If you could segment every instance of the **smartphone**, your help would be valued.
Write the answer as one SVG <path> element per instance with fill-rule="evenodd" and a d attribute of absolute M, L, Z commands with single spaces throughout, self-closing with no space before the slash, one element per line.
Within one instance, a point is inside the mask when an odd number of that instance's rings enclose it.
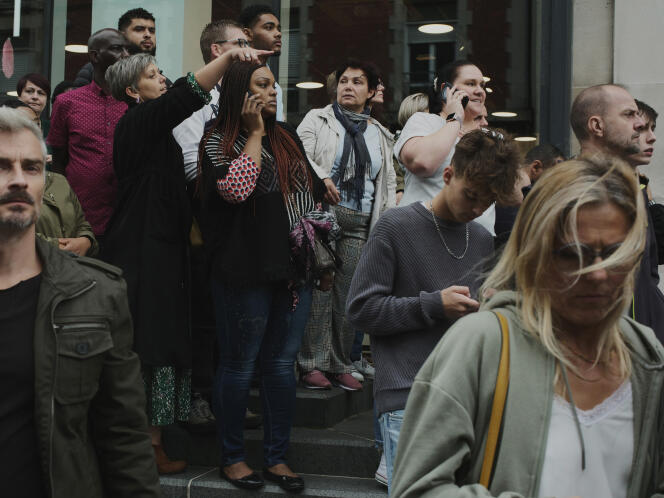
<path fill-rule="evenodd" d="M 247 91 L 247 97 L 251 97 L 253 94 L 248 88 Z"/>
<path fill-rule="evenodd" d="M 447 104 L 447 98 L 448 92 L 452 89 L 452 85 L 451 84 L 446 82 L 443 87 L 442 94 L 442 100 L 443 104 Z M 468 95 L 462 98 L 462 106 L 465 110 L 467 104 L 469 101 Z"/>

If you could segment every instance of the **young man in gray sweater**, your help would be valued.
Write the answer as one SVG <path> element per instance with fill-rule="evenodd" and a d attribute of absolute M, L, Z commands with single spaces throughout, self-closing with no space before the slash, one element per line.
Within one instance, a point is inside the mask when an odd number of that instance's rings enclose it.
<path fill-rule="evenodd" d="M 384 442 L 384 452 L 389 487 L 403 413 L 411 386 L 418 371 L 445 332 L 455 320 L 478 309 L 478 292 L 483 272 L 493 253 L 493 238 L 487 230 L 472 220 L 478 217 L 495 201 L 503 204 L 518 203 L 520 157 L 515 143 L 496 131 L 481 129 L 466 134 L 458 143 L 451 163 L 443 172 L 445 186 L 433 200 L 387 211 L 371 232 L 353 278 L 347 303 L 347 316 L 354 327 L 371 335 L 371 345 L 375 368 L 374 396 Z"/>

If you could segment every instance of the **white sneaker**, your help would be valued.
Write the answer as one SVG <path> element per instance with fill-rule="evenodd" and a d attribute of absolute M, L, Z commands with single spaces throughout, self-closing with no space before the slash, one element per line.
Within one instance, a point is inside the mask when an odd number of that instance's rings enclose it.
<path fill-rule="evenodd" d="M 386 461 L 384 451 L 381 455 L 380 463 L 375 473 L 375 480 L 381 484 L 387 487 L 388 485 L 387 470 L 386 465 Z"/>
<path fill-rule="evenodd" d="M 364 382 L 364 376 L 353 366 L 351 371 L 350 374 L 350 375 L 358 381 L 360 382 Z"/>
<path fill-rule="evenodd" d="M 361 360 L 354 361 L 353 364 L 354 367 L 367 378 L 373 379 L 375 374 L 375 368 L 365 359 L 367 358 L 362 357 Z"/>

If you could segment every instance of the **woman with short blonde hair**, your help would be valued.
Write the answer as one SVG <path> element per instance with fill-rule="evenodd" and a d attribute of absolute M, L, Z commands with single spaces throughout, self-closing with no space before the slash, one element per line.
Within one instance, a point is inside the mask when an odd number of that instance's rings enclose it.
<path fill-rule="evenodd" d="M 526 198 L 504 252 L 483 286 L 486 299 L 480 312 L 463 318 L 445 335 L 418 374 L 409 397 L 396 460 L 393 484 L 394 496 L 442 496 L 559 497 L 658 496 L 664 489 L 659 461 L 664 446 L 661 437 L 660 410 L 664 380 L 664 351 L 651 330 L 622 315 L 632 295 L 635 272 L 644 248 L 646 219 L 642 196 L 631 168 L 615 159 L 598 157 L 569 161 L 546 172 Z M 502 347 L 499 322 L 491 311 L 504 315 L 509 325 L 509 385 L 495 459 L 488 459 L 493 471 L 486 487 L 478 484 L 482 467 Z"/>

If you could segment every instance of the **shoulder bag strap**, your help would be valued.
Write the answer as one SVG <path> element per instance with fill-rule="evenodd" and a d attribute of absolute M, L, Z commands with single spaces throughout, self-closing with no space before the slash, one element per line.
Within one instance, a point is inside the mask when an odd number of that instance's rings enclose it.
<path fill-rule="evenodd" d="M 504 410 L 509 382 L 509 325 L 505 316 L 498 312 L 494 312 L 500 323 L 502 335 L 501 355 L 496 382 L 487 439 L 481 471 L 480 478 L 480 484 L 488 489 L 495 460 L 498 441 Z"/>

